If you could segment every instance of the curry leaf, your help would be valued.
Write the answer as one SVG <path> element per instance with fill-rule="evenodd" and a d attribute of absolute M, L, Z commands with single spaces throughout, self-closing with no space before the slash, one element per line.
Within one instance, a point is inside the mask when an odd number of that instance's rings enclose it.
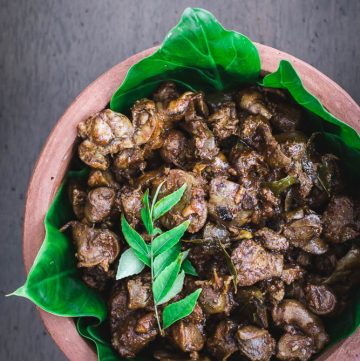
<path fill-rule="evenodd" d="M 173 247 L 155 257 L 153 264 L 154 274 L 155 279 L 159 274 L 161 272 L 171 263 L 176 260 L 179 255 L 181 251 L 181 247 L 179 243 Z"/>
<path fill-rule="evenodd" d="M 233 278 L 234 290 L 236 294 L 237 292 L 237 271 L 232 261 L 231 257 L 227 251 L 224 245 L 219 241 L 219 244 L 223 252 L 224 256 L 228 269 L 230 272 Z"/>
<path fill-rule="evenodd" d="M 188 227 L 190 223 L 189 221 L 185 221 L 176 227 L 166 232 L 165 232 L 158 236 L 152 241 L 151 248 L 154 256 L 161 254 L 161 253 L 170 249 L 176 244 L 180 241 L 181 238 L 184 234 Z"/>
<path fill-rule="evenodd" d="M 193 276 L 198 276 L 198 274 L 195 268 L 192 264 L 189 259 L 185 259 L 182 265 L 182 269 L 184 270 L 186 274 Z"/>
<path fill-rule="evenodd" d="M 156 220 L 166 213 L 178 203 L 182 197 L 184 193 L 187 186 L 188 185 L 184 184 L 178 190 L 164 197 L 155 204 L 154 207 L 153 212 L 153 216 L 154 220 Z"/>
<path fill-rule="evenodd" d="M 167 328 L 177 321 L 189 315 L 193 312 L 194 308 L 202 290 L 203 289 L 199 289 L 187 296 L 183 299 L 166 306 L 163 311 L 163 328 L 165 329 Z"/>
<path fill-rule="evenodd" d="M 126 277 L 140 273 L 144 268 L 145 264 L 137 257 L 132 248 L 130 248 L 125 251 L 122 254 L 120 258 L 116 276 L 116 280 L 119 280 Z"/>
<path fill-rule="evenodd" d="M 144 195 L 143 200 L 144 206 L 141 210 L 141 217 L 144 225 L 147 231 L 150 236 L 154 232 L 152 219 L 151 214 L 150 206 L 149 201 L 149 190 L 147 189 Z"/>
<path fill-rule="evenodd" d="M 158 276 L 155 280 L 152 287 L 155 303 L 158 304 L 168 293 L 171 289 L 176 279 L 181 267 L 182 259 L 182 255 L 180 254 L 175 261 L 174 261 L 163 270 Z"/>
<path fill-rule="evenodd" d="M 169 301 L 179 293 L 180 293 L 183 287 L 185 275 L 185 271 L 181 271 L 176 278 L 176 279 L 172 286 L 168 292 L 163 298 L 159 300 L 158 305 L 160 305 L 168 302 Z"/>
<path fill-rule="evenodd" d="M 275 195 L 279 195 L 290 187 L 294 184 L 298 182 L 297 178 L 289 175 L 277 181 L 274 181 L 267 183 L 267 185 Z"/>
<path fill-rule="evenodd" d="M 162 82 L 171 80 L 190 90 L 210 91 L 227 89 L 239 84 L 257 81 L 261 71 L 259 54 L 254 44 L 242 34 L 224 29 L 211 13 L 205 10 L 187 8 L 184 12 L 180 22 L 170 31 L 158 50 L 153 54 L 134 65 L 130 68 L 125 79 L 120 87 L 112 97 L 110 104 L 112 110 L 123 112 L 127 111 L 136 100 L 150 95 Z"/>
<path fill-rule="evenodd" d="M 129 245 L 140 260 L 147 265 L 150 266 L 149 252 L 149 248 L 139 233 L 130 226 L 126 219 L 123 213 L 121 217 L 121 222 L 122 232 L 126 240 Z"/>

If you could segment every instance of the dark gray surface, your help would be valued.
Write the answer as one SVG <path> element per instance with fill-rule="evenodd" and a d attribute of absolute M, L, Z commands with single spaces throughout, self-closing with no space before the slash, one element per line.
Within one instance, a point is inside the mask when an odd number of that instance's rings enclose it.
<path fill-rule="evenodd" d="M 267 1 L 151 1 L 47 0 L 0 0 L 0 167 L 1 171 L 0 200 L 0 309 L 0 360 L 61 360 L 65 359 L 45 331 L 34 307 L 28 301 L 16 298 L 4 299 L 4 295 L 23 283 L 25 278 L 21 254 L 23 205 L 28 182 L 34 163 L 45 140 L 56 121 L 73 98 L 90 82 L 111 66 L 137 52 L 159 43 L 170 28 L 175 25 L 185 7 L 192 6 L 204 7 L 213 12 L 226 27 L 233 28 L 247 35 L 254 40 L 288 52 L 310 63 L 335 80 L 360 103 L 360 50 L 358 38 L 360 31 L 360 1 L 305 0 Z"/>

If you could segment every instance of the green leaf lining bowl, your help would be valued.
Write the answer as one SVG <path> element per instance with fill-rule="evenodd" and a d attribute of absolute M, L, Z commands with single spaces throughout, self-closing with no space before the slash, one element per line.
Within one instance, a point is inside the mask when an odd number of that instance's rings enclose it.
<path fill-rule="evenodd" d="M 112 68 L 92 83 L 78 96 L 61 117 L 52 131 L 41 153 L 36 165 L 29 185 L 25 209 L 23 239 L 23 253 L 25 268 L 28 273 L 44 239 L 45 233 L 43 220 L 68 168 L 69 163 L 73 155 L 77 124 L 91 115 L 107 106 L 112 96 L 124 79 L 129 68 L 143 58 L 153 53 L 158 48 L 152 48 L 136 54 Z M 346 92 L 329 78 L 308 64 L 290 55 L 267 46 L 256 44 L 261 57 L 262 71 L 263 75 L 276 70 L 281 59 L 289 60 L 298 72 L 307 90 L 317 97 L 322 103 L 333 115 L 347 123 L 360 133 L 360 108 Z M 74 319 L 56 316 L 39 309 L 40 315 L 49 333 L 68 359 L 74 361 L 97 361 L 97 356 L 93 347 L 80 336 L 76 329 Z M 360 329 L 356 333 L 325 351 L 317 360 L 358 360 L 360 356 Z"/>

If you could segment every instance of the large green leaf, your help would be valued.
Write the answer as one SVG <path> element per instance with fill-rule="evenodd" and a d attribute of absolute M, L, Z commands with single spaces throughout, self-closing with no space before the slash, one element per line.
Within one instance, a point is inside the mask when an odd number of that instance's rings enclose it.
<path fill-rule="evenodd" d="M 258 80 L 261 68 L 259 54 L 254 44 L 242 34 L 224 29 L 211 13 L 201 9 L 186 8 L 179 23 L 168 34 L 160 47 L 155 53 L 139 62 L 131 67 L 123 83 L 113 96 L 110 103 L 111 109 L 121 112 L 127 112 L 132 104 L 138 99 L 148 96 L 165 80 L 171 80 L 179 84 L 184 88 L 192 90 L 214 91 L 227 89 L 239 84 L 253 82 Z"/>
<path fill-rule="evenodd" d="M 71 241 L 59 230 L 65 223 L 74 218 L 68 198 L 64 180 L 45 218 L 44 224 L 46 233 L 45 238 L 28 276 L 25 284 L 12 294 L 27 298 L 46 311 L 57 315 L 73 317 L 86 316 L 96 317 L 100 323 L 106 318 L 106 306 L 101 296 L 84 284 L 79 275 L 74 254 L 74 249 Z M 70 172 L 68 177 L 85 177 L 88 173 L 88 169 L 78 172 Z"/>

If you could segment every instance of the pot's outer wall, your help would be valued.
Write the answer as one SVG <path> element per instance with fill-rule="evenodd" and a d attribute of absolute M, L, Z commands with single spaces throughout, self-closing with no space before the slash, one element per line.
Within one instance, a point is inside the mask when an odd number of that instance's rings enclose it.
<path fill-rule="evenodd" d="M 62 180 L 73 153 L 73 144 L 76 137 L 76 127 L 78 123 L 106 106 L 112 95 L 122 82 L 130 66 L 146 56 L 150 55 L 157 48 L 151 48 L 135 55 L 120 63 L 108 71 L 88 86 L 74 101 L 59 120 L 49 137 L 35 167 L 28 191 L 24 218 L 23 255 L 27 274 L 44 239 L 44 230 L 43 221 L 46 213 Z M 319 71 L 300 60 L 290 55 L 260 44 L 256 44 L 261 56 L 262 68 L 264 72 L 272 72 L 276 70 L 281 59 L 286 59 L 290 60 L 300 75 L 306 88 L 321 100 L 325 107 L 337 117 L 346 122 L 360 132 L 360 108 L 348 94 L 339 86 Z M 39 310 L 42 319 L 47 329 L 54 340 L 70 361 L 96 361 L 97 357 L 91 346 L 78 334 L 73 319 L 58 317 Z M 321 361 L 360 360 L 360 329 L 354 335 L 329 349 L 316 360 Z"/>

